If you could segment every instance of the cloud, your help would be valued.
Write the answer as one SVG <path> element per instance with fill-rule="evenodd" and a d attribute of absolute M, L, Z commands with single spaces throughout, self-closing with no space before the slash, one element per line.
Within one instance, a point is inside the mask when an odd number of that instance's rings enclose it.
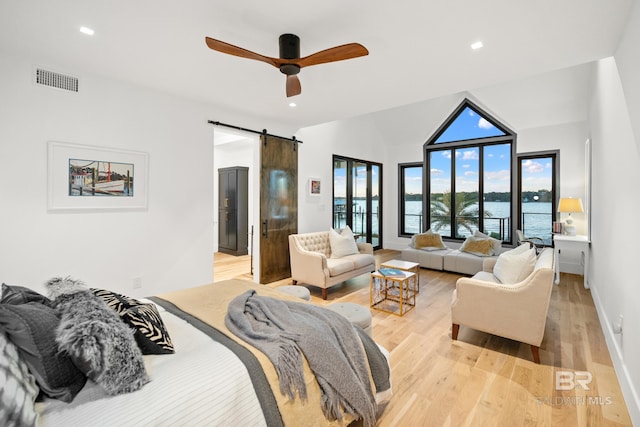
<path fill-rule="evenodd" d="M 464 163 L 463 168 L 468 168 L 471 166 L 469 164 L 465 164 Z"/>
<path fill-rule="evenodd" d="M 484 175 L 486 180 L 500 180 L 498 181 L 510 180 L 511 174 L 512 173 L 508 170 L 501 170 L 497 171 L 493 171 L 485 172 Z"/>
<path fill-rule="evenodd" d="M 464 174 L 466 176 L 475 176 L 476 174 L 476 172 L 474 171 L 465 171 Z"/>
<path fill-rule="evenodd" d="M 476 160 L 479 158 L 477 149 L 474 149 L 470 150 L 466 150 L 462 152 L 458 151 L 456 151 L 456 158 L 458 158 L 462 155 L 462 160 Z"/>
<path fill-rule="evenodd" d="M 544 167 L 541 163 L 528 159 L 530 160 L 526 160 L 522 163 L 522 167 L 525 172 L 530 173 L 539 173 L 544 171 Z"/>
<path fill-rule="evenodd" d="M 488 121 L 485 119 L 481 117 L 478 122 L 478 127 L 482 129 L 490 129 L 494 128 L 493 124 L 492 124 Z"/>
<path fill-rule="evenodd" d="M 442 151 L 441 154 L 444 158 L 451 159 L 451 151 L 449 150 L 445 150 L 447 151 Z"/>
<path fill-rule="evenodd" d="M 442 175 L 443 173 L 443 171 L 439 169 L 433 168 L 430 171 L 431 175 L 434 176 Z"/>

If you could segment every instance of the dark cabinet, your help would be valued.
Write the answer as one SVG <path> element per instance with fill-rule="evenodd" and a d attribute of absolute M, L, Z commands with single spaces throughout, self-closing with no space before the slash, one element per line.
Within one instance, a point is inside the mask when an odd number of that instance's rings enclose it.
<path fill-rule="evenodd" d="M 248 167 L 230 167 L 218 169 L 219 180 L 218 205 L 218 251 L 233 255 L 244 255 L 248 254 Z"/>

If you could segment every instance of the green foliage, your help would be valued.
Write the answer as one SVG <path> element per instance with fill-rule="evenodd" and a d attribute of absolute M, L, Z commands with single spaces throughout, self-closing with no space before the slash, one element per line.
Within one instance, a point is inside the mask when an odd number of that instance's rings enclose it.
<path fill-rule="evenodd" d="M 434 231 L 438 231 L 447 225 L 451 229 L 452 210 L 457 221 L 456 236 L 461 235 L 458 231 L 462 228 L 467 230 L 471 233 L 478 228 L 480 213 L 477 203 L 478 199 L 477 193 L 457 193 L 452 203 L 451 192 L 444 192 L 443 194 L 433 194 L 430 202 L 432 223 L 431 225 Z M 483 217 L 490 217 L 493 215 L 486 209 L 483 213 Z"/>

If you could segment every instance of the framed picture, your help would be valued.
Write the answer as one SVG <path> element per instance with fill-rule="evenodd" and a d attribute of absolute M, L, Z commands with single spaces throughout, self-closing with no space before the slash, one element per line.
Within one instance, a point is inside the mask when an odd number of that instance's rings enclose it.
<path fill-rule="evenodd" d="M 321 182 L 319 178 L 310 178 L 309 181 L 309 194 L 312 195 L 319 196 L 321 193 Z"/>
<path fill-rule="evenodd" d="M 48 145 L 48 211 L 90 211 L 113 210 L 147 210 L 148 162 L 148 153 L 50 141 Z"/>

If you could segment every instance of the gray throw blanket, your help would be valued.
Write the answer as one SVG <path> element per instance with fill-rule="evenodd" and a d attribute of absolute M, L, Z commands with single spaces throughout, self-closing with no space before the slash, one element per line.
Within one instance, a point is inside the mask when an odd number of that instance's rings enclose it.
<path fill-rule="evenodd" d="M 280 382 L 280 391 L 291 399 L 295 398 L 296 393 L 305 401 L 307 396 L 303 372 L 302 355 L 306 358 L 311 369 L 315 375 L 322 392 L 322 409 L 328 421 L 341 420 L 341 409 L 358 419 L 362 418 L 365 427 L 375 425 L 376 403 L 370 386 L 366 360 L 358 334 L 351 323 L 343 316 L 330 310 L 307 304 L 260 296 L 252 290 L 240 295 L 230 302 L 224 323 L 232 333 L 262 351 L 275 366 Z"/>

